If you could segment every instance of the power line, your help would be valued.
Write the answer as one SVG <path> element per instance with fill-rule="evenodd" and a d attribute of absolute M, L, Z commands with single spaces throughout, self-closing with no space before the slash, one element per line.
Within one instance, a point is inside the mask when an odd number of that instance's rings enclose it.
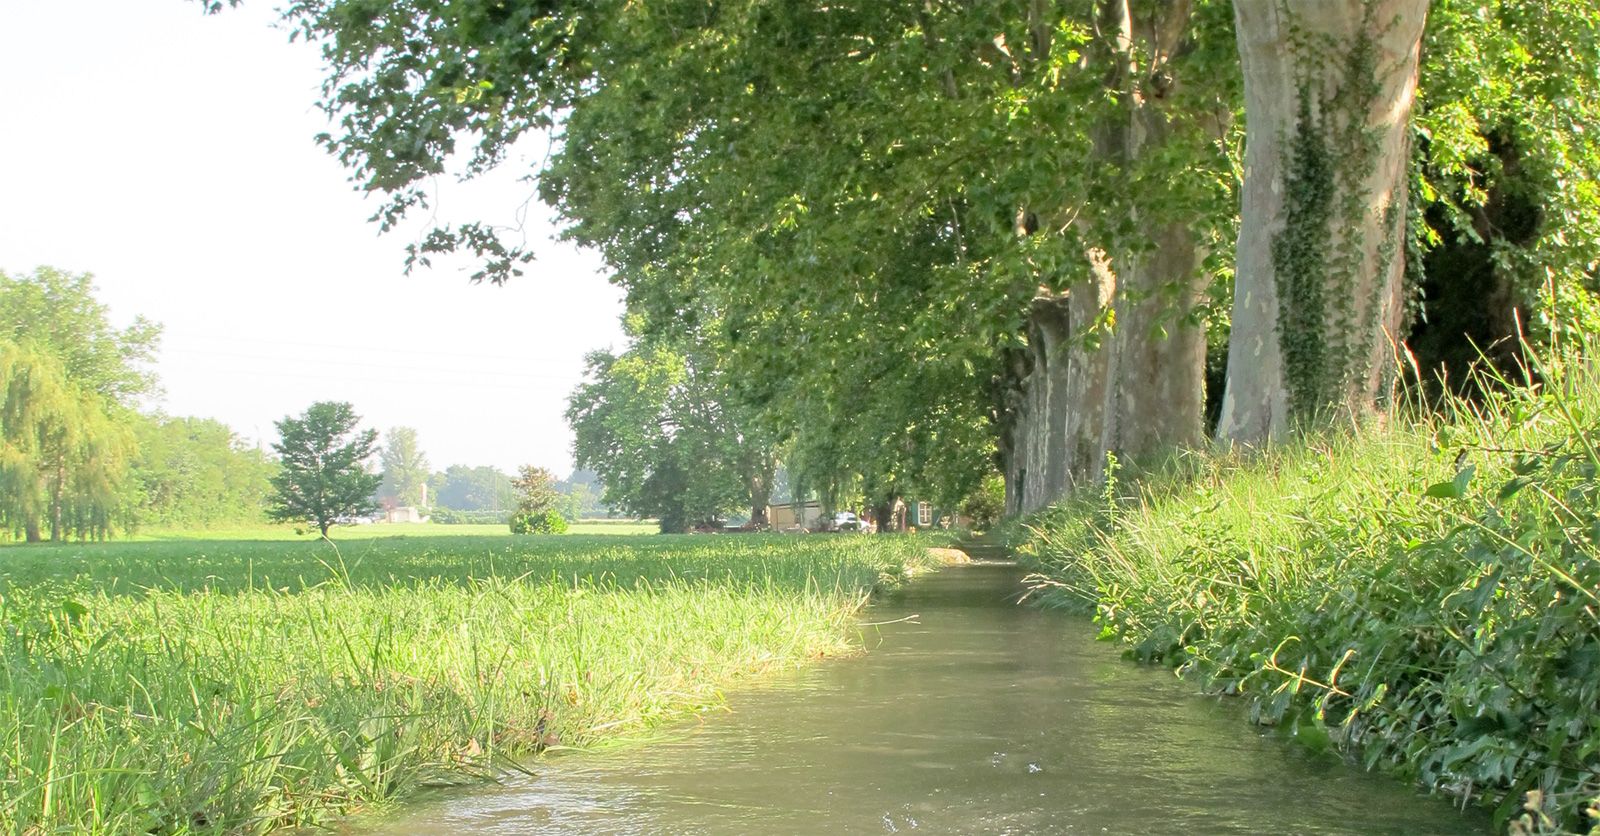
<path fill-rule="evenodd" d="M 555 375 L 532 372 L 520 372 L 503 370 L 455 367 L 423 367 L 404 364 L 384 364 L 324 357 L 317 358 L 252 354 L 236 352 L 169 348 L 162 351 L 171 353 L 212 357 L 228 357 L 281 364 L 288 362 L 314 364 L 320 366 L 333 365 L 407 372 L 433 372 L 452 375 L 465 373 L 526 379 L 581 380 L 583 376 L 582 372 Z"/>
<path fill-rule="evenodd" d="M 361 344 L 317 342 L 293 339 L 292 345 L 345 350 L 405 354 L 434 357 L 452 357 L 464 359 L 540 361 L 551 361 L 566 360 L 566 356 L 538 356 L 495 354 L 478 354 L 454 352 L 444 352 L 420 349 L 393 348 Z M 282 347 L 287 341 L 283 339 L 254 338 L 229 335 L 212 335 L 178 331 L 164 330 L 163 335 L 188 339 L 209 340 L 231 343 L 243 342 Z"/>
<path fill-rule="evenodd" d="M 315 380 L 350 383 L 355 382 L 419 386 L 453 386 L 465 388 L 493 389 L 526 392 L 532 387 L 456 379 L 401 379 L 372 377 L 361 375 L 335 376 L 239 368 L 235 367 L 223 368 L 187 367 L 185 371 L 223 376 L 268 377 L 298 380 Z M 582 377 L 564 378 L 576 384 Z M 558 381 L 565 379 L 552 377 L 547 379 Z"/>

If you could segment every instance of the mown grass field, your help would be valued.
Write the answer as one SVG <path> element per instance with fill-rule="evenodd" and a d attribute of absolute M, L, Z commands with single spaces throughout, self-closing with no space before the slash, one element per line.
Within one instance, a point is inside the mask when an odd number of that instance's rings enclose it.
<path fill-rule="evenodd" d="M 1168 664 L 1220 691 L 1247 694 L 1259 722 L 1280 725 L 1313 747 L 1341 746 L 1360 753 L 1365 763 L 1493 804 L 1528 833 L 1563 827 L 1585 832 L 1600 819 L 1600 430 L 1600 363 L 1570 356 L 1539 368 L 1540 386 L 1512 389 L 1481 404 L 1451 402 L 1443 412 L 1401 412 L 1384 425 L 1327 433 L 1253 457 L 1196 454 L 1095 496 L 1079 497 L 1032 521 L 1022 540 L 1052 601 L 1094 609 L 1107 637 L 1120 638 L 1137 658 Z"/>
<path fill-rule="evenodd" d="M 402 537 L 489 537 L 509 535 L 508 525 L 500 524 L 395 523 L 335 526 L 328 535 L 336 542 Z M 126 539 L 133 542 L 158 541 L 236 540 L 301 541 L 318 539 L 314 527 L 307 533 L 304 526 L 264 523 L 213 529 L 169 529 L 153 528 L 141 529 Z M 659 526 L 654 520 L 610 519 L 583 519 L 570 524 L 566 535 L 638 535 L 659 533 Z"/>
<path fill-rule="evenodd" d="M 895 582 L 925 560 L 925 543 L 913 538 L 718 536 L 652 537 L 499 535 L 354 539 L 342 543 L 212 539 L 0 549 L 0 831 L 130 833 L 252 832 L 315 822 L 431 784 L 481 778 L 543 748 L 592 746 L 716 704 L 724 687 L 762 673 L 854 650 L 851 617 L 876 585 Z"/>

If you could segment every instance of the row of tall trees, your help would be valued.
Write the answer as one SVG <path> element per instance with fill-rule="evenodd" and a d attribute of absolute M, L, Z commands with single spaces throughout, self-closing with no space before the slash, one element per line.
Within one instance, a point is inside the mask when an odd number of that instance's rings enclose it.
<path fill-rule="evenodd" d="M 106 308 L 95 298 L 92 276 L 42 267 L 24 275 L 0 272 L 0 535 L 29 541 L 98 538 L 139 525 L 198 527 L 263 520 L 274 464 L 256 450 L 244 448 L 229 429 L 216 421 L 141 413 L 143 400 L 158 389 L 150 368 L 161 329 L 140 317 L 122 329 L 112 325 Z"/>
<path fill-rule="evenodd" d="M 386 504 L 405 502 L 414 505 L 426 497 L 427 467 L 414 429 L 400 426 L 387 432 L 387 441 L 380 449 L 378 431 L 360 427 L 360 419 L 349 402 L 315 402 L 300 416 L 288 416 L 275 424 L 280 439 L 272 445 L 278 464 L 270 479 L 272 490 L 267 513 L 275 521 L 309 524 L 324 538 L 334 525 L 362 520 Z M 513 534 L 560 533 L 566 530 L 568 519 L 577 517 L 570 498 L 559 489 L 557 479 L 546 469 L 524 465 L 516 478 L 508 481 L 516 509 L 498 521 L 508 522 Z M 496 488 L 503 475 L 485 468 L 496 479 L 492 486 Z M 374 471 L 370 464 L 375 457 L 381 461 L 381 470 Z M 474 469 L 456 468 L 471 475 Z"/>
<path fill-rule="evenodd" d="M 797 483 L 885 504 L 910 492 L 952 500 L 998 467 L 1011 511 L 1033 509 L 1100 475 L 1109 452 L 1136 461 L 1206 441 L 1264 444 L 1307 422 L 1373 411 L 1390 397 L 1408 338 L 1424 368 L 1461 361 L 1467 336 L 1487 345 L 1526 321 L 1540 338 L 1596 324 L 1591 274 L 1600 250 L 1600 151 L 1584 134 L 1600 106 L 1600 37 L 1577 22 L 1600 15 L 1600 0 L 1528 3 L 1511 0 L 1004 0 L 994 3 L 592 1 L 551 6 L 490 0 L 418 0 L 403 4 L 299 0 L 284 7 L 285 22 L 323 47 L 333 131 L 321 138 L 365 190 L 386 195 L 385 227 L 426 202 L 427 181 L 457 159 L 468 176 L 498 165 L 519 140 L 552 131 L 558 142 L 538 174 L 541 196 L 566 219 L 568 238 L 599 250 L 628 296 L 635 346 L 619 357 L 597 357 L 572 406 L 584 461 L 609 467 L 618 502 L 647 502 L 647 487 L 713 469 L 680 399 L 697 384 L 770 452 L 781 451 Z M 463 249 L 482 258 L 481 278 L 505 281 L 532 255 L 481 223 L 435 230 L 410 251 L 413 261 Z M 659 389 L 632 418 L 606 392 Z"/>
<path fill-rule="evenodd" d="M 517 478 L 491 466 L 472 466 L 457 464 L 427 476 L 429 508 L 475 513 L 497 512 L 506 515 L 519 506 L 519 493 L 515 483 Z M 553 489 L 562 497 L 558 503 L 564 516 L 570 520 L 609 515 L 610 509 L 601 501 L 604 489 L 594 472 L 579 469 L 566 479 L 553 481 Z"/>

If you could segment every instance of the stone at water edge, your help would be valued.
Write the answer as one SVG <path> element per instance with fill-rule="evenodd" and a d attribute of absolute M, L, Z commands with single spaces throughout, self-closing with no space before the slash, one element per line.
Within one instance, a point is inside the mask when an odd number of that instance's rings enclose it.
<path fill-rule="evenodd" d="M 959 549 L 949 548 L 930 547 L 925 552 L 942 566 L 957 565 L 972 563 L 972 559 L 967 553 Z"/>

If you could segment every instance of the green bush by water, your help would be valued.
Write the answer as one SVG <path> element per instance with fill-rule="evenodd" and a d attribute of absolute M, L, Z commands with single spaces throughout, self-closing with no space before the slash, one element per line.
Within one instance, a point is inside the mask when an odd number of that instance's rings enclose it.
<path fill-rule="evenodd" d="M 1453 402 L 1443 414 L 1318 438 L 1253 459 L 1196 456 L 1175 462 L 1163 473 L 1064 504 L 1034 522 L 1023 550 L 1038 567 L 1049 601 L 1093 608 L 1106 637 L 1125 641 L 1134 657 L 1172 666 L 1218 690 L 1249 695 L 1254 720 L 1281 726 L 1312 747 L 1344 746 L 1364 761 L 1494 805 L 1515 830 L 1591 829 L 1600 792 L 1600 501 L 1600 368 L 1588 360 L 1544 367 L 1542 386 L 1512 390 L 1480 407 Z"/>
<path fill-rule="evenodd" d="M 346 544 L 206 541 L 6 549 L 0 558 L 0 828 L 10 832 L 249 832 L 310 823 L 426 785 L 486 777 L 535 751 L 621 737 L 718 702 L 720 690 L 737 679 L 824 655 L 851 652 L 849 619 L 875 584 L 894 581 L 923 559 L 920 544 L 905 538 L 648 537 L 503 537 L 370 539 Z"/>

